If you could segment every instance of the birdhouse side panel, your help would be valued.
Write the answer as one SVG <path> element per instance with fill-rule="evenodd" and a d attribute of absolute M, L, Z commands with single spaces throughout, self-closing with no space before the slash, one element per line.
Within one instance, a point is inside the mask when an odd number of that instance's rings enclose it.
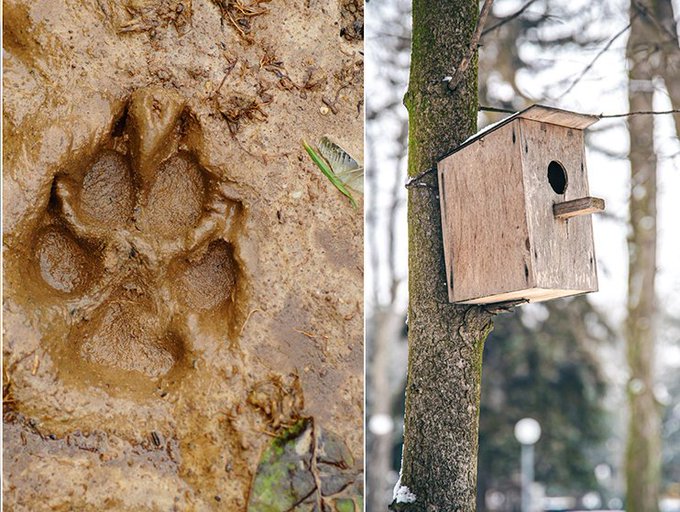
<path fill-rule="evenodd" d="M 537 287 L 550 290 L 573 290 L 574 294 L 597 290 L 597 282 L 591 217 L 587 215 L 568 219 L 557 219 L 553 212 L 553 204 L 586 197 L 589 193 L 585 155 L 584 134 L 581 130 L 520 118 L 521 146 L 521 155 L 524 173 L 524 189 L 526 194 L 527 221 L 530 237 L 530 247 L 532 266 Z"/>
<path fill-rule="evenodd" d="M 524 210 L 524 195 L 519 148 L 519 130 L 516 122 L 499 128 L 439 162 L 439 184 L 449 297 L 450 302 L 462 302 L 533 287 L 529 255 L 525 247 L 528 235 Z"/>

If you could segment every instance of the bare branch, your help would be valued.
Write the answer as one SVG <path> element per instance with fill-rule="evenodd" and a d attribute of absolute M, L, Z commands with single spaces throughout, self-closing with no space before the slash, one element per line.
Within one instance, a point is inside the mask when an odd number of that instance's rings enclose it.
<path fill-rule="evenodd" d="M 489 33 L 499 28 L 505 24 L 521 15 L 527 8 L 533 4 L 537 0 L 530 0 L 522 6 L 519 10 L 512 14 L 502 19 L 498 22 L 487 29 L 482 31 L 481 36 L 483 37 Z"/>
<path fill-rule="evenodd" d="M 680 109 L 670 109 L 672 110 L 658 111 L 637 111 L 624 113 L 614 114 L 602 114 L 596 115 L 599 119 L 608 118 L 616 118 L 627 117 L 637 115 L 658 115 L 675 114 L 680 113 Z"/>
<path fill-rule="evenodd" d="M 460 62 L 451 79 L 448 83 L 448 89 L 452 91 L 455 89 L 462 79 L 464 74 L 478 47 L 483 27 L 494 0 L 485 0 L 481 10 L 476 27 L 474 32 L 467 52 Z"/>
<path fill-rule="evenodd" d="M 480 105 L 478 108 L 478 111 L 494 112 L 503 113 L 508 113 L 513 114 L 517 112 L 514 110 L 498 107 Z"/>
<path fill-rule="evenodd" d="M 610 118 L 616 118 L 627 117 L 637 115 L 663 115 L 680 113 L 680 109 L 669 109 L 671 110 L 659 111 L 637 111 L 612 114 L 589 114 L 597 117 L 601 119 Z M 483 111 L 505 113 L 515 114 L 517 111 L 500 107 L 480 105 L 477 111 Z"/>
<path fill-rule="evenodd" d="M 640 13 L 636 13 L 631 16 L 630 22 L 621 30 L 614 35 L 602 49 L 596 55 L 591 61 L 583 70 L 579 75 L 563 93 L 554 99 L 560 99 L 570 92 L 583 78 L 588 73 L 595 63 L 609 48 L 619 37 L 629 30 L 633 22 Z"/>

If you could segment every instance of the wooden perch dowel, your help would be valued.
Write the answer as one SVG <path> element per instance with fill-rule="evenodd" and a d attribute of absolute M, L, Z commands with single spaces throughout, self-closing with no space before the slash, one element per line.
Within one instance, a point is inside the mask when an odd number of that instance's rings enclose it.
<path fill-rule="evenodd" d="M 566 219 L 577 216 L 590 214 L 603 211 L 605 208 L 605 203 L 603 199 L 594 197 L 586 197 L 555 204 L 553 206 L 553 212 L 555 217 L 561 219 Z"/>

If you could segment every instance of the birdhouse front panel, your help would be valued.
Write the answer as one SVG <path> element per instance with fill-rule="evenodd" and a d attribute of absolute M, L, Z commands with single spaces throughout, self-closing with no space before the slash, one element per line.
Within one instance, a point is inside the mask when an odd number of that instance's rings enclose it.
<path fill-rule="evenodd" d="M 534 302 L 598 290 L 591 219 L 587 214 L 604 209 L 603 200 L 588 196 L 588 188 L 583 129 L 596 121 L 596 117 L 535 105 L 470 138 L 438 163 L 443 238 L 449 300 L 458 303 L 493 303 L 522 300 Z"/>
<path fill-rule="evenodd" d="M 520 134 L 525 197 L 525 205 L 529 236 L 530 262 L 533 284 L 538 289 L 545 290 L 546 299 L 594 291 L 598 289 L 591 217 L 587 215 L 561 218 L 554 215 L 553 205 L 589 196 L 585 151 L 584 132 L 578 129 L 521 118 L 517 122 Z"/>

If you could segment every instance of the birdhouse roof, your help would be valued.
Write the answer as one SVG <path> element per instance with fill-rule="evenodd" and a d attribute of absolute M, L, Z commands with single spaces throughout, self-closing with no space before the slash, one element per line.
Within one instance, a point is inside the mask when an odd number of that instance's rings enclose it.
<path fill-rule="evenodd" d="M 444 158 L 460 150 L 501 127 L 517 119 L 522 118 L 546 123 L 581 130 L 585 129 L 599 120 L 598 116 L 594 115 L 578 113 L 544 105 L 536 104 L 513 114 L 497 122 L 487 126 L 466 140 L 460 145 L 443 157 Z"/>

